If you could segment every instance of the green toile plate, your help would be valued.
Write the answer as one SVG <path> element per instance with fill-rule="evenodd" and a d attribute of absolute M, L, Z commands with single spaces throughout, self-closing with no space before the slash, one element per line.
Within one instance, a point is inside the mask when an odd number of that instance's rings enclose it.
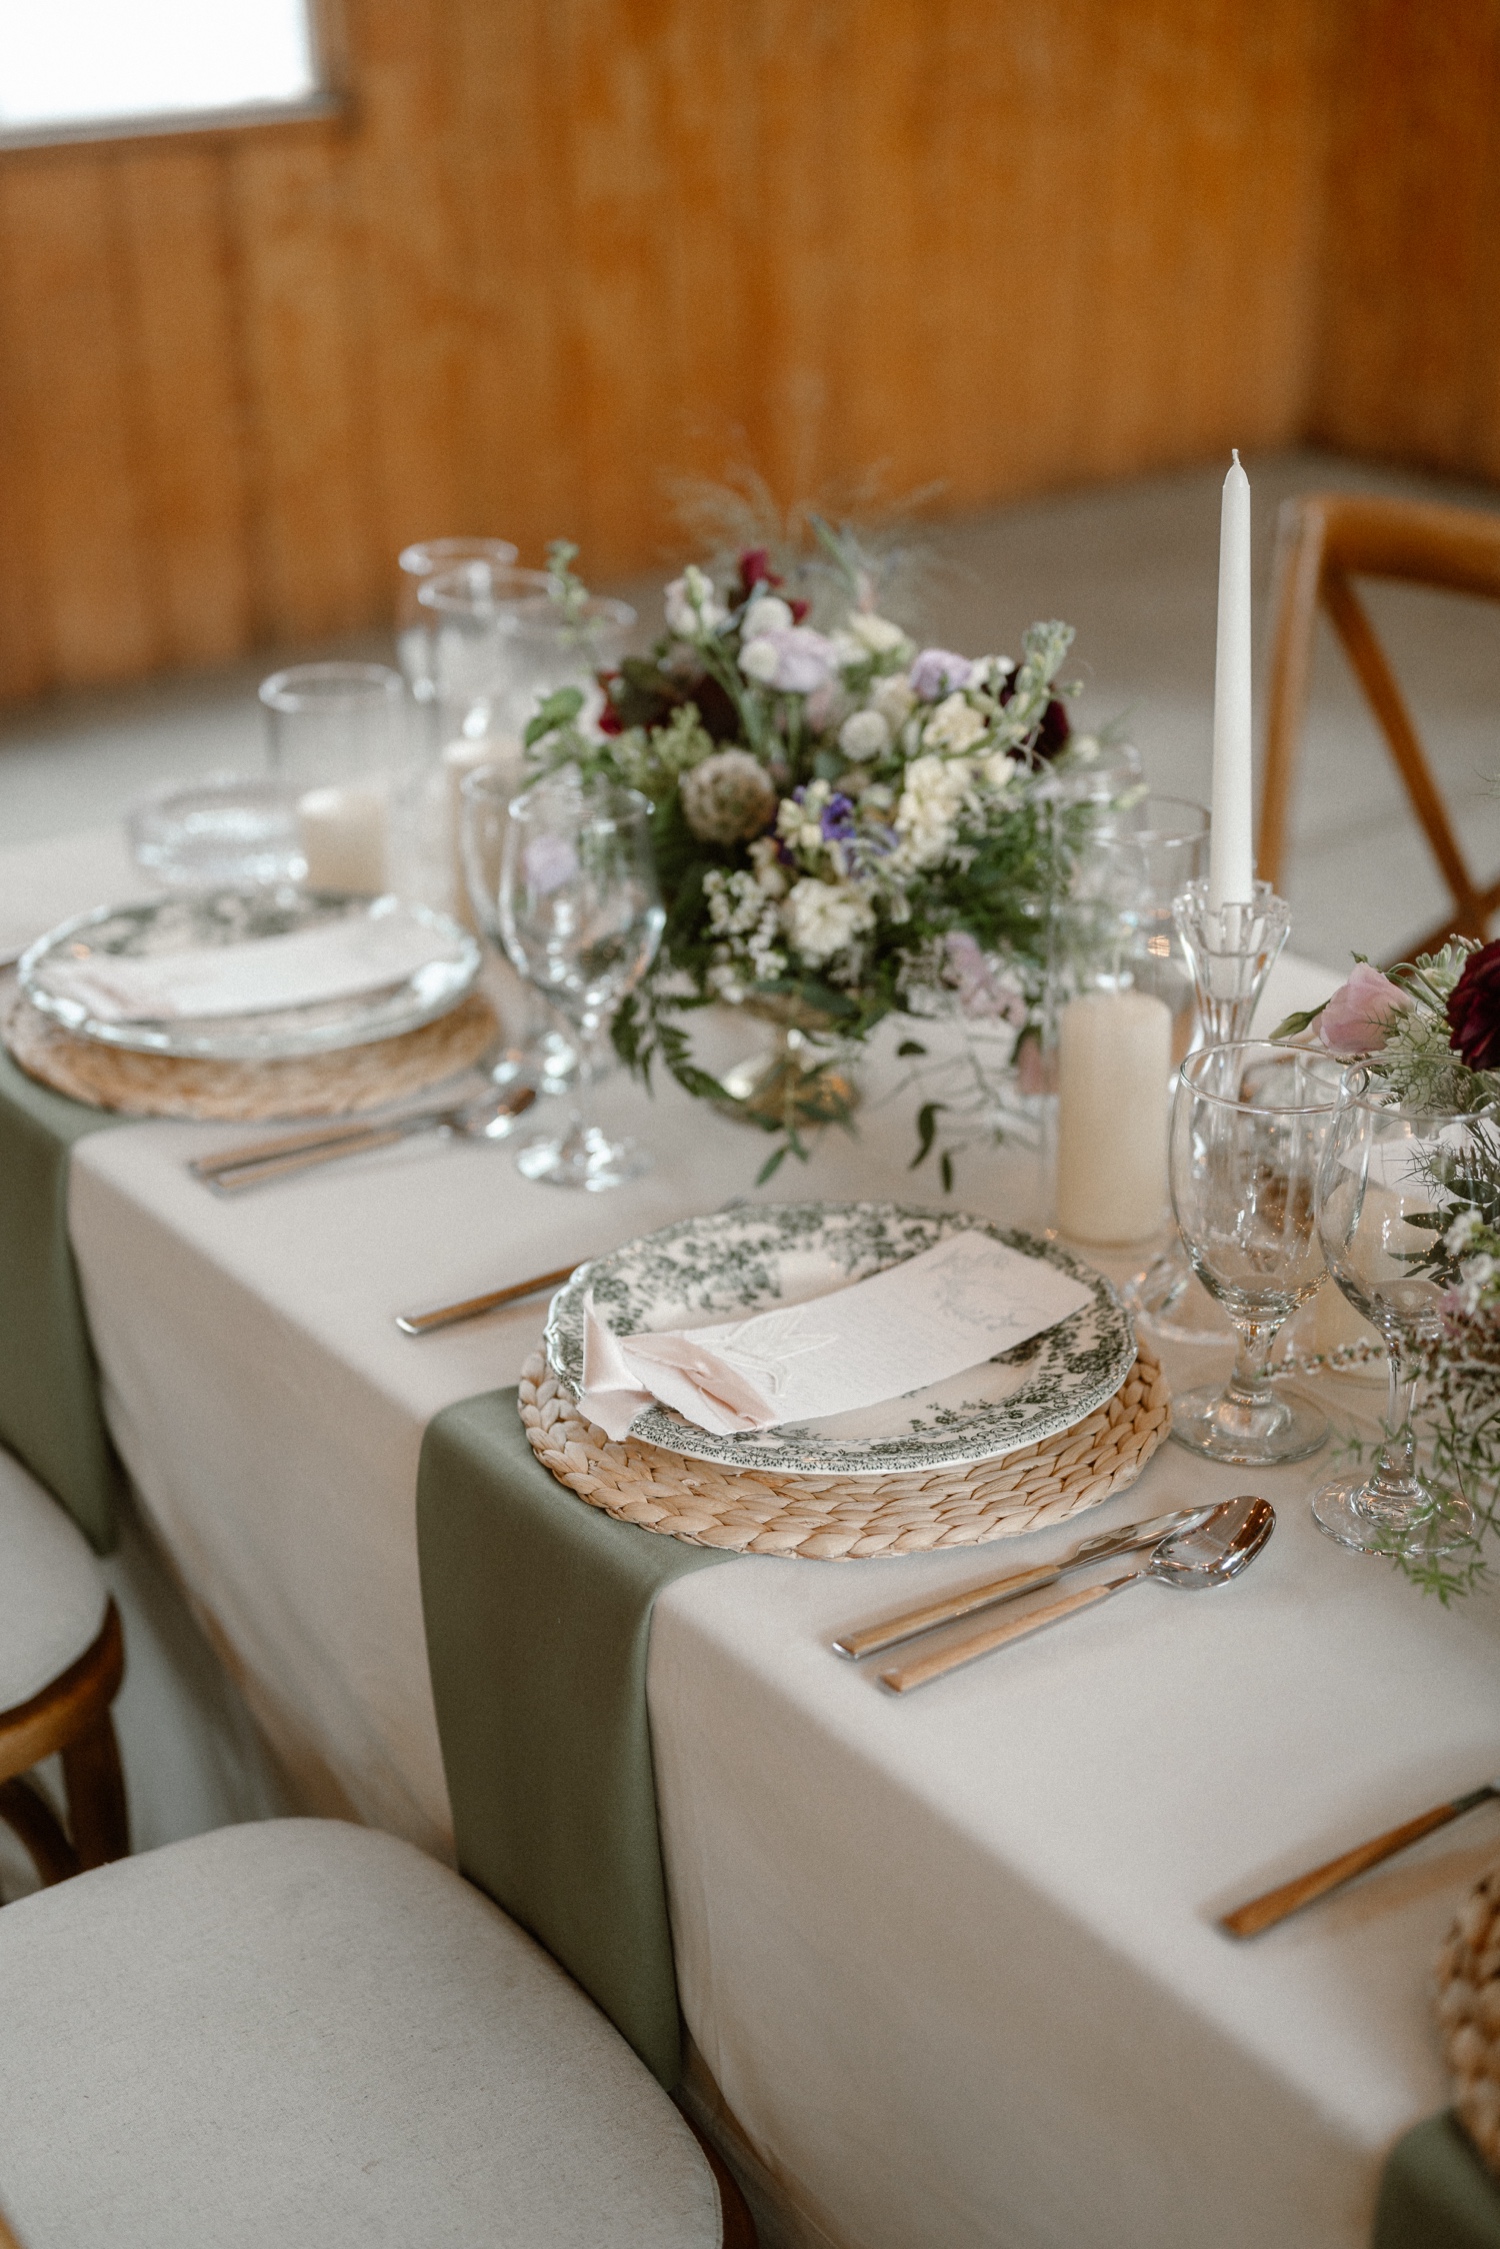
<path fill-rule="evenodd" d="M 1008 1352 L 926 1389 L 851 1414 L 721 1437 L 699 1429 L 669 1409 L 654 1404 L 637 1414 L 630 1435 L 686 1457 L 749 1469 L 814 1475 L 913 1474 L 992 1459 L 1057 1435 L 1086 1418 L 1117 1391 L 1135 1361 L 1136 1343 L 1130 1320 L 1109 1281 L 1057 1245 L 974 1215 L 874 1203 L 751 1205 L 684 1220 L 579 1267 L 551 1304 L 545 1338 L 548 1363 L 576 1398 L 582 1389 L 585 1296 L 592 1293 L 596 1313 L 621 1335 L 697 1326 L 812 1298 L 906 1260 L 957 1232 L 980 1231 L 1025 1256 L 1042 1259 L 1090 1288 L 1091 1304 Z"/>

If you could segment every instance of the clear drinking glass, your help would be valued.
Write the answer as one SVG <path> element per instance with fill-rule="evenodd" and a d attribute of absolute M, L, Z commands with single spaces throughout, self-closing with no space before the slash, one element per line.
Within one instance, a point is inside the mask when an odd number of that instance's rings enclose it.
<path fill-rule="evenodd" d="M 420 541 L 407 546 L 398 557 L 399 574 L 396 615 L 396 640 L 398 660 L 414 699 L 420 704 L 432 703 L 437 692 L 433 644 L 434 616 L 422 606 L 417 596 L 423 581 L 466 563 L 476 562 L 502 570 L 516 563 L 518 551 L 513 543 L 493 538 L 447 537 Z"/>
<path fill-rule="evenodd" d="M 505 946 L 518 969 L 555 1005 L 577 1033 L 579 1092 L 598 1077 L 610 1021 L 620 1003 L 652 963 L 664 925 L 650 830 L 650 805 L 635 792 L 584 780 L 575 767 L 553 772 L 512 802 L 504 849 L 498 913 Z M 517 1153 L 517 1168 L 529 1178 L 591 1190 L 610 1188 L 648 1169 L 648 1159 L 630 1141 L 612 1142 L 575 1107 L 564 1134 L 533 1139 Z"/>
<path fill-rule="evenodd" d="M 1174 1213 L 1194 1271 L 1231 1319 L 1240 1341 L 1235 1367 L 1226 1388 L 1192 1391 L 1174 1402 L 1172 1436 L 1209 1459 L 1244 1465 L 1282 1464 L 1305 1457 L 1326 1442 L 1324 1415 L 1275 1391 L 1268 1371 L 1271 1347 L 1284 1322 L 1319 1286 L 1326 1270 L 1314 1211 L 1319 1170 L 1337 1112 L 1340 1071 L 1332 1059 L 1294 1048 L 1247 1041 L 1198 1049 L 1181 1064 L 1172 1112 L 1170 1179 Z"/>
<path fill-rule="evenodd" d="M 553 582 L 547 573 L 516 568 L 477 556 L 427 576 L 417 587 L 418 606 L 428 623 L 434 709 L 445 755 L 451 763 L 454 745 L 488 745 L 497 741 L 519 755 L 523 725 L 514 724 L 508 710 L 513 674 L 511 643 L 518 611 L 529 603 L 547 599 Z"/>
<path fill-rule="evenodd" d="M 518 976 L 506 950 L 499 910 L 505 839 L 510 827 L 510 803 L 524 787 L 525 771 L 518 754 L 502 763 L 474 767 L 462 779 L 460 837 L 464 879 L 478 932 L 496 949 L 505 990 L 504 1019 L 515 1033 L 491 1075 L 501 1084 L 519 1079 L 536 1085 L 545 1095 L 564 1092 L 575 1074 L 578 1058 L 575 1042 L 564 1031 L 538 989 Z"/>
<path fill-rule="evenodd" d="M 1413 1427 L 1415 1388 L 1411 1356 L 1441 1330 L 1441 1298 L 1454 1277 L 1440 1248 L 1450 1199 L 1442 1189 L 1443 1172 L 1463 1159 L 1471 1118 L 1401 1103 L 1363 1068 L 1350 1069 L 1318 1181 L 1317 1222 L 1328 1269 L 1343 1294 L 1380 1333 L 1388 1354 L 1389 1382 L 1386 1437 L 1371 1473 L 1338 1477 L 1317 1491 L 1312 1504 L 1315 1521 L 1330 1537 L 1355 1550 L 1435 1556 L 1466 1542 L 1473 1535 L 1474 1514 L 1461 1495 L 1434 1487 L 1419 1471 Z"/>
<path fill-rule="evenodd" d="M 269 676 L 258 691 L 266 716 L 271 774 L 296 800 L 300 843 L 309 887 L 363 893 L 380 892 L 390 881 L 394 835 L 391 798 L 410 756 L 404 684 L 399 674 L 381 665 L 329 661 L 294 667 Z"/>

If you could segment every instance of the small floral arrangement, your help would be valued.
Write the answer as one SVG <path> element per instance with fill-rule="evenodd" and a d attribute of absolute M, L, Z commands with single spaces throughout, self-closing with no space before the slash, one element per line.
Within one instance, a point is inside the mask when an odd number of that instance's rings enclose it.
<path fill-rule="evenodd" d="M 1500 1124 L 1490 1112 L 1500 1101 L 1500 940 L 1483 946 L 1462 939 L 1385 974 L 1361 959 L 1344 985 L 1319 1009 L 1287 1018 L 1276 1037 L 1314 1038 L 1340 1061 L 1360 1061 L 1402 1101 L 1467 1115 L 1464 1146 L 1433 1161 L 1433 1185 L 1440 1201 L 1430 1223 L 1434 1242 L 1415 1267 L 1444 1285 L 1440 1330 L 1417 1357 L 1422 1393 L 1414 1427 L 1429 1456 L 1431 1481 L 1463 1493 L 1475 1510 L 1476 1530 L 1470 1545 L 1430 1561 L 1396 1557 L 1405 1572 L 1444 1601 L 1473 1588 L 1488 1572 L 1482 1541 L 1496 1528 L 1500 1475 Z"/>
<path fill-rule="evenodd" d="M 691 566 L 665 589 L 665 632 L 651 652 L 601 679 L 606 704 L 594 730 L 582 726 L 583 697 L 571 688 L 548 697 L 526 732 L 529 755 L 545 767 L 571 762 L 637 789 L 650 800 L 667 924 L 654 972 L 617 1016 L 613 1036 L 624 1061 L 647 1078 L 656 1057 L 690 1093 L 724 1099 L 724 1088 L 694 1062 L 685 1017 L 718 1001 L 741 1004 L 795 1026 L 832 1056 L 893 1013 L 930 1012 L 934 994 L 959 1013 L 1009 1024 L 1018 1043 L 1034 1021 L 1042 984 L 1045 902 L 1060 823 L 1043 815 L 1046 779 L 1058 760 L 1088 760 L 1096 746 L 1073 736 L 1056 677 L 1074 635 L 1060 622 L 1033 624 L 1016 660 L 924 648 L 875 607 L 873 583 L 851 541 L 819 524 L 824 559 L 799 596 L 760 547 L 717 574 Z M 792 1081 L 783 1112 L 760 1120 L 781 1137 L 761 1176 L 802 1145 Z"/>
<path fill-rule="evenodd" d="M 1312 1038 L 1339 1061 L 1362 1061 L 1403 1101 L 1457 1111 L 1474 1111 L 1500 1100 L 1500 940 L 1481 947 L 1471 940 L 1456 940 L 1437 953 L 1395 966 L 1387 975 L 1359 956 L 1350 978 L 1319 1008 L 1289 1016 L 1272 1035 L 1277 1039 Z"/>

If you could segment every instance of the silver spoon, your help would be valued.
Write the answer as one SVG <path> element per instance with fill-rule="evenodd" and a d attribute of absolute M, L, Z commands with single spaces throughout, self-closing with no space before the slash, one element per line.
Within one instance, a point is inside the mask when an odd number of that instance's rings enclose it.
<path fill-rule="evenodd" d="M 953 1643 L 880 1674 L 882 1684 L 895 1692 L 906 1692 L 980 1656 L 1099 1603 L 1131 1585 L 1151 1578 L 1180 1590 L 1197 1590 L 1227 1582 L 1248 1566 L 1269 1539 L 1276 1521 L 1271 1503 L 1255 1495 L 1242 1495 L 1215 1506 L 1204 1518 L 1164 1539 L 1144 1563 L 1114 1578 L 1096 1583 L 1030 1612 L 991 1623 Z"/>
<path fill-rule="evenodd" d="M 517 1119 L 538 1098 L 534 1087 L 518 1083 L 474 1101 L 358 1125 L 342 1125 L 238 1148 L 193 1161 L 189 1168 L 214 1191 L 227 1195 L 353 1154 L 364 1153 L 429 1131 L 460 1137 L 485 1140 L 502 1138 L 512 1130 Z"/>

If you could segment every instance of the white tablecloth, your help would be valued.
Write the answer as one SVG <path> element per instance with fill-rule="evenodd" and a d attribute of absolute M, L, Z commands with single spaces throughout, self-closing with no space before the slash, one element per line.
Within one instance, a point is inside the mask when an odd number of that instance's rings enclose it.
<path fill-rule="evenodd" d="M 1228 1903 L 1490 1773 L 1500 1613 L 1487 1597 L 1446 1613 L 1377 1564 L 1344 1555 L 1311 1528 L 1304 1496 L 1321 1464 L 1259 1477 L 1205 1469 L 1171 1446 L 1100 1521 L 1255 1483 L 1279 1506 L 1277 1537 L 1246 1580 L 1198 1601 L 1153 1586 L 898 1703 L 826 1649 L 835 1627 L 993 1569 L 996 1550 L 842 1567 L 751 1558 L 674 1584 L 656 1607 L 648 1687 L 681 1991 L 693 2038 L 751 2143 L 799 2206 L 847 2249 L 1041 2249 L 1355 2248 L 1366 2240 L 1383 2151 L 1446 2093 L 1427 2014 L 1427 1966 L 1457 1899 L 1500 1842 L 1500 1817 L 1488 1809 L 1350 1894 L 1244 1949 L 1211 1927 Z M 445 1403 L 515 1378 L 539 1331 L 535 1304 L 415 1344 L 397 1334 L 391 1315 L 576 1258 L 751 1187 L 764 1145 L 668 1090 L 655 1104 L 617 1080 L 602 1106 L 653 1140 L 655 1173 L 612 1196 L 576 1198 L 519 1180 L 506 1150 L 416 1144 L 224 1203 L 187 1175 L 185 1157 L 240 1137 L 234 1130 L 153 1123 L 85 1139 L 72 1160 L 70 1218 L 115 1435 L 154 1522 L 309 1807 L 340 1809 L 446 1850 L 448 1817 L 423 1652 L 413 1529 L 414 1476 L 423 1426 Z M 868 1104 L 857 1143 L 829 1134 L 806 1171 L 790 1163 L 768 1193 L 940 1200 L 933 1177 L 910 1173 L 910 1101 Z M 960 1174 L 959 1202 L 1024 1220 L 1034 1215 L 1026 1161 L 974 1155 Z M 1334 979 L 1283 972 L 1274 1005 L 1304 1004 Z M 1006 1550 L 1032 1559 L 1067 1541 L 1066 1530 Z"/>

